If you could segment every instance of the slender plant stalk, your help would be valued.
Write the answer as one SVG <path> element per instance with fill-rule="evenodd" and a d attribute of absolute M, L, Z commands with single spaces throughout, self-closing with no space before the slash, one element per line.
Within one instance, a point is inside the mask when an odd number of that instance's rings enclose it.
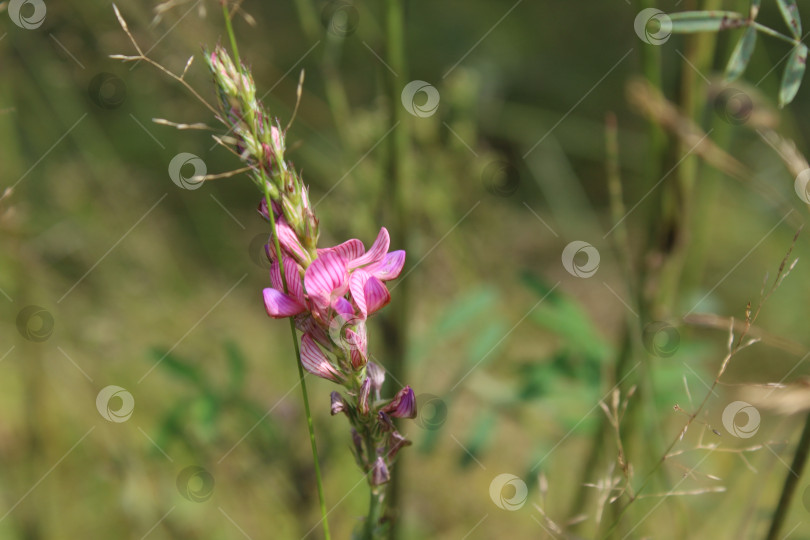
<path fill-rule="evenodd" d="M 810 413 L 806 418 L 805 423 L 798 446 L 797 446 L 791 466 L 786 476 L 779 502 L 773 517 L 769 531 L 766 538 L 768 540 L 774 540 L 779 538 L 779 533 L 787 516 L 796 487 L 800 479 L 808 457 L 810 453 Z"/>
<path fill-rule="evenodd" d="M 305 377 L 300 359 L 300 352 L 294 320 L 290 316 L 289 321 L 291 334 L 295 355 L 295 360 L 298 370 L 300 383 L 312 454 L 321 514 L 322 516 L 321 522 L 325 539 L 330 540 L 331 538 L 327 517 L 327 511 L 317 448 Z M 277 258 L 280 262 L 283 259 L 276 228 L 275 216 L 272 210 L 272 201 L 263 167 L 258 167 L 262 177 L 262 183 L 271 226 L 272 237 Z M 237 44 L 226 2 L 222 1 L 222 6 L 225 23 L 237 68 L 241 72 L 242 66 Z M 287 294 L 287 282 L 283 263 L 279 265 L 283 288 L 283 292 Z"/>
<path fill-rule="evenodd" d="M 408 134 L 403 116 L 404 110 L 400 102 L 401 79 L 406 77 L 406 68 L 404 42 L 403 6 L 401 0 L 387 0 L 386 31 L 387 38 L 386 49 L 387 61 L 394 72 L 387 72 L 387 82 L 391 124 L 397 126 L 391 134 L 389 158 L 387 169 L 390 191 L 393 195 L 393 233 L 407 249 L 407 221 L 409 213 L 408 188 L 406 183 L 405 158 L 408 142 Z M 409 286 L 405 279 L 399 282 L 399 300 L 386 327 L 386 336 L 392 353 L 389 371 L 393 382 L 406 380 L 406 359 Z M 393 469 L 391 481 L 388 490 L 389 508 L 394 511 L 389 528 L 389 540 L 397 540 L 399 528 L 399 517 L 396 513 L 400 503 L 404 461 L 400 458 L 398 466 Z M 372 489 L 371 497 L 373 505 L 376 495 Z"/>

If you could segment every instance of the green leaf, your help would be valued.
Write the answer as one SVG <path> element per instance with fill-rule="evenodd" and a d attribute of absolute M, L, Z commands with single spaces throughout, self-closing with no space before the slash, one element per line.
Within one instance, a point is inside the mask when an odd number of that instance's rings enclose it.
<path fill-rule="evenodd" d="M 669 15 L 672 25 L 671 31 L 674 33 L 688 33 L 717 31 L 742 27 L 747 23 L 747 19 L 741 14 L 735 12 L 725 11 L 686 11 Z"/>
<path fill-rule="evenodd" d="M 800 17 L 797 5 L 795 0 L 776 0 L 783 17 L 791 32 L 796 39 L 801 39 L 802 29 Z"/>
<path fill-rule="evenodd" d="M 785 70 L 783 76 L 779 96 L 779 108 L 783 107 L 791 102 L 795 97 L 800 87 L 805 70 L 808 52 L 808 48 L 803 44 L 797 44 L 791 53 Z"/>
<path fill-rule="evenodd" d="M 757 32 L 755 28 L 752 26 L 747 28 L 737 44 L 728 62 L 725 74 L 726 80 L 731 81 L 736 80 L 746 69 L 755 47 Z"/>

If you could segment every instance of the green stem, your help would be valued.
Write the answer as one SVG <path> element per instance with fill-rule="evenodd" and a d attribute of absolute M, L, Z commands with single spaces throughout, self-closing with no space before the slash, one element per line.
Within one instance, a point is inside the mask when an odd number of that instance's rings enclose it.
<path fill-rule="evenodd" d="M 372 486 L 370 492 L 369 506 L 368 515 L 365 524 L 363 536 L 363 540 L 376 540 L 378 537 L 376 533 L 382 514 L 385 493 L 384 486 Z"/>
<path fill-rule="evenodd" d="M 788 512 L 797 485 L 810 452 L 810 415 L 808 413 L 800 440 L 795 452 L 793 461 L 787 474 L 785 480 L 778 505 L 773 517 L 770 529 L 766 538 L 768 540 L 774 540 L 779 537 L 779 533 Z"/>
<path fill-rule="evenodd" d="M 312 454 L 321 514 L 321 521 L 325 539 L 331 540 L 330 530 L 328 525 L 326 504 L 315 436 L 304 371 L 300 360 L 300 352 L 294 320 L 291 316 L 289 319 L 290 329 L 295 355 L 295 361 L 298 371 Z M 280 271 L 284 293 L 286 294 L 288 289 L 280 244 L 276 229 L 276 222 L 272 207 L 272 201 L 268 187 L 268 182 L 263 167 L 259 166 L 259 170 L 270 222 L 273 242 Z M 222 6 L 225 23 L 237 67 L 241 75 L 241 63 L 235 36 L 232 26 L 226 2 L 223 1 Z"/>
<path fill-rule="evenodd" d="M 789 43 L 794 46 L 800 43 L 800 41 L 794 38 L 790 37 L 768 27 L 754 21 L 751 21 L 749 24 L 754 27 L 758 31 L 781 40 Z"/>
<path fill-rule="evenodd" d="M 410 189 L 406 167 L 406 155 L 408 151 L 408 133 L 404 110 L 400 102 L 401 85 L 403 80 L 407 80 L 404 41 L 404 12 L 401 0 L 386 0 L 386 50 L 387 62 L 393 71 L 385 73 L 391 125 L 396 126 L 390 136 L 390 148 L 387 170 L 389 191 L 393 196 L 391 235 L 407 250 L 408 220 L 413 218 L 409 202 Z M 391 360 L 388 367 L 392 382 L 406 381 L 407 332 L 409 283 L 401 279 L 398 286 L 398 301 L 390 318 L 386 319 L 384 329 L 391 354 Z M 403 462 L 401 458 L 397 466 L 392 468 L 390 485 L 388 491 L 389 540 L 394 540 L 398 537 L 399 523 L 397 512 L 401 495 Z"/>

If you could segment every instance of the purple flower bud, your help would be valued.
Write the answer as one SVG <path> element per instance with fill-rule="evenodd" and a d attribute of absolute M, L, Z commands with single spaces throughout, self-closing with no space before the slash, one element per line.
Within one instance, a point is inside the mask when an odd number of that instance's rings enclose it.
<path fill-rule="evenodd" d="M 384 369 L 377 364 L 373 362 L 368 362 L 366 366 L 366 372 L 368 376 L 371 380 L 372 387 L 377 395 L 378 396 L 385 379 L 385 373 Z"/>
<path fill-rule="evenodd" d="M 372 469 L 371 474 L 371 485 L 380 485 L 385 483 L 390 480 L 390 474 L 386 465 L 382 457 L 378 457 L 375 462 Z"/>
<path fill-rule="evenodd" d="M 396 394 L 389 404 L 382 408 L 382 411 L 387 413 L 391 416 L 401 418 L 415 418 L 417 413 L 416 402 L 414 394 L 410 386 L 406 386 Z"/>
<path fill-rule="evenodd" d="M 358 408 L 359 412 L 363 415 L 368 415 L 370 409 L 369 404 L 369 396 L 371 385 L 371 378 L 366 378 L 362 384 L 360 390 L 358 398 Z"/>
<path fill-rule="evenodd" d="M 331 394 L 331 415 L 335 415 L 342 412 L 346 412 L 346 403 L 340 393 L 334 390 Z"/>

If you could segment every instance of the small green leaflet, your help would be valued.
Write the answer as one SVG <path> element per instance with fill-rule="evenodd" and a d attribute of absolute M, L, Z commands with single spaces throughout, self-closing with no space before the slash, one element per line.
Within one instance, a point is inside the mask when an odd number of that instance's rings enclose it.
<path fill-rule="evenodd" d="M 782 80 L 779 96 L 779 107 L 781 108 L 790 103 L 795 97 L 799 89 L 805 71 L 808 49 L 804 44 L 798 44 L 794 48 L 790 55 Z"/>
<path fill-rule="evenodd" d="M 730 57 L 726 68 L 725 77 L 727 81 L 733 81 L 743 74 L 749 62 L 755 47 L 757 35 L 756 27 L 750 26 L 745 31 L 736 46 Z"/>
<path fill-rule="evenodd" d="M 676 13 L 669 15 L 672 25 L 672 33 L 688 33 L 717 31 L 740 27 L 745 25 L 747 21 L 745 17 L 739 13 L 727 11 L 687 11 Z"/>
<path fill-rule="evenodd" d="M 791 32 L 796 39 L 801 39 L 802 29 L 798 8 L 795 0 L 776 0 L 783 17 Z"/>

